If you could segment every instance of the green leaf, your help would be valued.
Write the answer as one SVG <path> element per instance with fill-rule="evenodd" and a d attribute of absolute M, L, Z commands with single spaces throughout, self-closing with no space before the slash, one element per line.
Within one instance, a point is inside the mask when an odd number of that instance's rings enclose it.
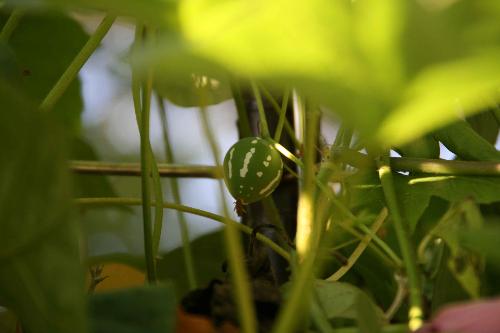
<path fill-rule="evenodd" d="M 115 332 L 130 333 L 169 333 L 175 331 L 176 299 L 173 287 L 167 284 L 159 286 L 148 286 L 92 295 L 90 299 L 91 333 L 111 333 Z"/>
<path fill-rule="evenodd" d="M 379 332 L 383 319 L 383 313 L 364 292 L 351 284 L 340 282 L 332 282 L 321 280 L 316 280 L 315 285 L 316 293 L 319 299 L 319 303 L 323 308 L 328 319 L 341 318 L 353 319 L 357 320 L 362 332 Z"/>
<path fill-rule="evenodd" d="M 191 242 L 191 248 L 194 261 L 194 267 L 197 275 L 197 279 L 199 286 L 207 286 L 211 280 L 222 277 L 222 266 L 226 258 L 223 244 L 223 237 L 221 232 L 217 231 L 200 237 Z M 163 254 L 157 265 L 158 275 L 161 280 L 168 280 L 172 282 L 178 295 L 183 295 L 190 291 L 186 270 L 184 265 L 183 252 L 181 246 L 167 253 Z"/>
<path fill-rule="evenodd" d="M 481 258 L 476 254 L 462 247 L 459 241 L 458 233 L 460 230 L 473 228 L 477 229 L 482 226 L 482 221 L 480 214 L 474 218 L 471 218 L 471 214 L 477 215 L 478 209 L 472 202 L 467 201 L 453 206 L 430 232 L 427 237 L 438 237 L 442 238 L 450 250 L 449 258 L 447 264 L 450 271 L 461 285 L 464 290 L 473 298 L 478 298 L 480 289 Z"/>
<path fill-rule="evenodd" d="M 456 154 L 460 158 L 466 160 L 499 161 L 500 161 L 500 153 L 493 145 L 472 129 L 472 128 L 465 120 L 458 120 L 452 124 L 435 132 L 435 137 L 443 143 L 448 149 Z"/>
<path fill-rule="evenodd" d="M 386 145 L 393 144 L 397 145 L 406 143 L 428 132 L 446 124 L 456 119 L 457 110 L 467 115 L 478 111 L 500 98 L 498 91 L 500 84 L 500 51 L 496 48 L 477 55 L 462 58 L 429 67 L 422 71 L 418 75 L 409 85 L 404 94 L 404 98 L 401 104 L 395 108 L 382 124 L 376 136 L 378 141 Z"/>
<path fill-rule="evenodd" d="M 430 312 L 433 314 L 445 305 L 454 302 L 464 301 L 470 298 L 470 297 L 457 280 L 449 268 L 448 262 L 450 258 L 450 251 L 448 247 L 444 247 L 445 250 L 443 254 L 440 267 L 435 278 L 432 282 L 432 293 L 430 299 Z"/>
<path fill-rule="evenodd" d="M 362 53 L 363 59 L 366 63 L 371 76 L 376 83 L 374 88 L 377 89 L 381 97 L 390 101 L 397 99 L 405 81 L 404 60 L 402 56 L 402 37 L 405 30 L 405 22 L 407 18 L 407 9 L 408 5 L 405 1 L 385 0 L 387 1 L 368 0 L 352 3 L 353 18 L 352 16 L 356 40 Z"/>
<path fill-rule="evenodd" d="M 51 332 L 58 333 L 69 332 L 82 333 L 86 332 L 83 271 L 80 262 L 78 226 L 71 220 L 69 177 L 67 170 L 65 139 L 60 128 L 55 126 L 53 119 L 41 115 L 33 105 L 28 104 L 26 97 L 11 89 L 0 80 L 0 148 L 3 157 L 0 166 L 0 242 L 0 301 L 16 313 L 26 331 L 33 332 Z"/>
<path fill-rule="evenodd" d="M 87 40 L 88 36 L 77 22 L 70 18 L 61 14 L 51 13 L 40 13 L 36 14 L 27 14 L 22 17 L 17 27 L 9 40 L 9 44 L 15 54 L 18 63 L 23 73 L 22 80 L 23 87 L 34 102 L 39 103 L 43 100 Z M 80 82 L 78 79 L 73 81 L 55 107 L 53 111 L 68 129 L 70 133 L 77 133 L 80 128 L 80 116 L 83 107 Z M 6 16 L 2 15 L 0 19 L 1 24 L 5 21 Z"/>
<path fill-rule="evenodd" d="M 6 0 L 6 4 L 12 6 L 33 7 L 37 9 L 41 7 L 71 9 L 86 9 L 99 10 L 110 14 L 114 14 L 118 16 L 125 16 L 131 18 L 136 18 L 141 21 L 150 24 L 154 24 L 158 26 L 171 25 L 175 24 L 176 18 L 177 0 L 149 0 L 145 1 L 125 0 Z"/>
<path fill-rule="evenodd" d="M 461 244 L 466 247 L 474 250 L 479 253 L 483 254 L 492 261 L 487 262 L 495 266 L 500 267 L 500 253 L 498 250 L 498 240 L 500 236 L 500 227 L 496 225 L 488 225 L 478 229 L 466 230 L 459 231 L 458 233 Z"/>
<path fill-rule="evenodd" d="M 396 149 L 402 156 L 407 157 L 423 158 L 438 159 L 440 155 L 440 151 L 439 142 L 430 135 L 426 135 L 416 139 L 403 146 L 396 148 Z"/>
<path fill-rule="evenodd" d="M 161 96 L 166 98 L 171 102 L 177 105 L 185 107 L 193 107 L 201 105 L 202 101 L 208 105 L 218 104 L 233 97 L 227 80 L 214 78 L 202 74 L 198 75 L 193 74 L 189 75 L 186 71 L 186 75 L 178 75 L 176 80 L 164 78 L 161 74 L 155 82 L 155 89 Z"/>
<path fill-rule="evenodd" d="M 492 145 L 496 145 L 495 144 L 497 140 L 500 128 L 500 119 L 497 119 L 494 112 L 496 108 L 492 108 L 485 111 L 467 118 L 467 121 L 474 131 L 476 132 Z"/>
<path fill-rule="evenodd" d="M 8 82 L 17 87 L 19 87 L 21 82 L 21 70 L 15 58 L 15 54 L 9 45 L 4 42 L 5 41 L 0 40 L 0 78 Z"/>
<path fill-rule="evenodd" d="M 402 211 L 403 216 L 409 225 L 410 230 L 414 230 L 417 222 L 427 207 L 432 196 L 437 196 L 451 202 L 462 201 L 466 199 L 471 199 L 478 203 L 486 204 L 500 201 L 500 177 L 494 177 L 437 176 L 415 177 L 405 176 L 398 174 L 394 174 L 395 185 Z M 384 204 L 384 199 L 381 187 L 378 179 L 374 173 L 360 173 L 348 180 L 352 187 L 351 207 L 358 209 L 369 206 L 371 210 L 378 210 L 382 208 Z"/>
<path fill-rule="evenodd" d="M 0 308 L 0 332 L 5 333 L 16 333 L 16 329 L 18 321 L 14 314 L 10 311 L 6 309 Z"/>

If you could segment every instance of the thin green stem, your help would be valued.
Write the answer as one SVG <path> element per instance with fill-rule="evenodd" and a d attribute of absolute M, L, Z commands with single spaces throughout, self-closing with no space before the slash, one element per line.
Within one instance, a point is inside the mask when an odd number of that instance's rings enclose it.
<path fill-rule="evenodd" d="M 152 283 L 156 282 L 155 251 L 155 247 L 153 238 L 152 221 L 151 213 L 150 180 L 151 169 L 150 165 L 151 159 L 149 147 L 149 125 L 150 121 L 149 114 L 149 108 L 141 110 L 141 125 L 140 142 L 141 178 L 142 200 L 143 205 L 142 209 L 143 213 L 143 220 L 144 240 L 147 274 L 148 281 Z M 149 98 L 145 97 L 144 100 Z"/>
<path fill-rule="evenodd" d="M 174 203 L 165 202 L 161 204 L 163 208 L 170 209 L 203 217 L 227 225 L 231 225 L 236 229 L 237 229 L 251 236 L 253 229 L 236 221 L 217 214 L 216 214 L 199 209 Z M 120 206 L 141 206 L 143 201 L 139 198 L 111 197 L 98 198 L 100 197 L 95 197 L 91 198 L 81 198 L 75 199 L 75 203 L 79 206 L 86 207 L 97 207 Z M 260 241 L 288 261 L 292 260 L 288 252 L 262 233 L 256 233 L 256 239 Z M 154 201 L 150 204 L 156 204 Z"/>
<path fill-rule="evenodd" d="M 132 91 L 135 113 L 140 135 L 142 140 L 143 126 L 143 119 L 142 115 L 146 109 L 150 114 L 152 89 L 153 81 L 153 76 L 151 71 L 147 71 L 144 77 L 141 79 L 136 71 L 132 68 Z M 163 193 L 160 175 L 153 150 L 148 135 L 147 139 L 148 143 L 147 148 L 147 153 L 149 162 L 150 174 L 153 180 L 153 189 L 156 202 L 160 203 L 163 202 Z M 153 256 L 156 260 L 159 250 L 163 220 L 163 208 L 158 204 L 155 208 L 154 227 L 152 230 L 152 236 Z M 144 25 L 138 24 L 136 28 L 135 37 L 133 48 L 138 49 L 143 42 L 145 37 L 152 38 L 153 36 Z"/>
<path fill-rule="evenodd" d="M 373 243 L 371 242 L 367 244 L 369 248 L 374 251 L 375 254 L 385 263 L 389 266 L 397 270 L 398 270 L 402 269 L 403 265 L 396 261 L 395 261 L 388 255 Z M 365 236 L 360 234 L 358 231 L 346 223 L 338 223 L 339 227 L 343 229 L 354 237 L 358 239 L 358 240 L 362 240 Z"/>
<path fill-rule="evenodd" d="M 409 318 L 408 327 L 413 331 L 419 328 L 423 322 L 422 297 L 421 293 L 420 278 L 416 261 L 416 256 L 413 242 L 411 240 L 407 229 L 407 225 L 404 222 L 398 205 L 397 196 L 393 182 L 393 178 L 388 156 L 382 156 L 377 161 L 379 177 L 381 182 L 387 205 L 389 209 L 392 219 L 405 267 L 408 281 L 410 300 Z"/>
<path fill-rule="evenodd" d="M 408 292 L 407 287 L 407 282 L 406 277 L 401 276 L 396 273 L 395 275 L 395 279 L 397 283 L 397 290 L 393 301 L 388 309 L 384 313 L 387 322 L 390 322 L 401 306 L 406 298 Z"/>
<path fill-rule="evenodd" d="M 151 175 L 153 176 L 153 191 L 156 202 L 160 203 L 163 202 L 163 193 L 160 179 L 158 174 L 158 170 L 152 165 L 156 165 L 156 161 L 149 137 L 150 116 L 152 88 L 153 84 L 153 76 L 151 71 L 148 72 L 145 79 L 142 84 L 142 108 L 141 112 L 142 118 L 142 130 L 143 128 L 141 139 L 144 134 L 147 144 L 145 147 L 147 150 L 147 157 L 150 168 Z M 155 205 L 155 213 L 153 231 L 153 254 L 156 259 L 159 249 L 161 238 L 163 222 L 163 208 L 159 205 Z M 145 130 L 146 126 L 148 128 L 147 133 Z"/>
<path fill-rule="evenodd" d="M 156 276 L 156 255 L 153 236 L 151 210 L 150 185 L 151 166 L 152 154 L 150 147 L 149 137 L 150 109 L 148 105 L 150 102 L 150 89 L 148 92 L 147 81 L 145 88 L 141 85 L 140 81 L 136 79 L 135 84 L 132 85 L 132 90 L 135 112 L 139 130 L 140 137 L 141 179 L 142 201 L 144 247 L 147 278 L 149 283 L 155 283 L 157 279 Z M 143 42 L 144 27 L 141 23 L 136 26 L 134 48 Z M 133 70 L 133 82 L 134 84 L 134 76 L 135 72 Z"/>
<path fill-rule="evenodd" d="M 274 137 L 275 141 L 280 141 L 282 130 L 286 120 L 286 114 L 288 106 L 289 96 L 289 90 L 286 90 L 283 96 L 283 100 L 279 116 L 278 123 L 276 127 L 275 133 Z"/>
<path fill-rule="evenodd" d="M 286 112 L 288 106 L 288 102 L 290 98 L 289 96 L 290 92 L 286 90 L 282 106 L 280 107 L 271 94 L 264 88 L 261 89 L 264 95 L 270 102 L 272 106 L 274 111 L 277 113 L 280 118 L 279 119 L 283 119 L 283 125 L 287 133 L 291 139 L 293 144 L 296 149 L 299 149 L 300 145 L 299 141 L 297 139 L 293 128 L 286 117 L 281 118 L 283 112 L 287 113 Z M 275 137 L 279 134 L 280 137 L 282 130 L 278 131 L 279 127 L 279 122 L 276 128 Z M 274 140 L 279 142 L 279 140 Z"/>
<path fill-rule="evenodd" d="M 0 33 L 0 41 L 2 41 L 7 42 L 10 38 L 12 34 L 17 27 L 20 21 L 24 14 L 24 10 L 18 9 L 14 9 L 6 22 L 3 27 Z"/>
<path fill-rule="evenodd" d="M 185 267 L 189 285 L 192 290 L 197 288 L 196 276 L 195 271 L 193 257 L 190 242 L 189 231 L 187 222 L 183 213 L 177 210 L 177 215 L 180 227 L 183 250 Z M 167 111 L 162 97 L 157 94 L 157 99 L 159 107 L 159 113 L 161 121 L 163 138 L 165 150 L 165 159 L 167 163 L 174 163 L 174 157 L 168 133 L 167 115 Z M 181 196 L 178 182 L 176 178 L 171 178 L 170 184 L 175 204 L 181 204 Z"/>
<path fill-rule="evenodd" d="M 50 111 L 64 93 L 89 58 L 97 48 L 111 27 L 117 17 L 113 15 L 106 15 L 97 28 L 83 47 L 73 60 L 42 102 L 39 108 L 43 111 Z"/>
<path fill-rule="evenodd" d="M 253 80 L 251 83 L 252 90 L 256 100 L 259 116 L 260 126 L 261 136 L 266 139 L 270 139 L 271 137 L 268 125 L 262 98 L 259 89 L 257 85 Z"/>
<path fill-rule="evenodd" d="M 248 137 L 252 136 L 252 131 L 250 125 L 246 108 L 242 93 L 241 88 L 238 82 L 233 80 L 231 83 L 231 89 L 233 97 L 235 103 L 238 116 L 238 128 L 240 135 L 244 137 Z"/>
<path fill-rule="evenodd" d="M 232 281 L 234 285 L 235 295 L 237 305 L 240 319 L 241 330 L 246 333 L 252 333 L 257 332 L 256 316 L 254 306 L 253 298 L 251 292 L 250 283 L 245 265 L 244 254 L 241 243 L 240 235 L 236 231 L 233 224 L 228 223 L 224 231 L 226 248 L 228 256 L 229 267 L 231 272 Z M 219 157 L 220 157 L 219 150 L 211 129 L 206 112 L 206 100 L 204 91 L 202 91 L 200 112 L 201 114 L 203 128 L 211 149 L 214 160 L 217 166 L 220 166 Z M 222 204 L 225 218 L 229 221 L 229 210 L 224 195 L 224 184 L 219 180 L 219 197 Z"/>
<path fill-rule="evenodd" d="M 372 239 L 372 235 L 376 234 L 376 233 L 383 223 L 387 217 L 388 213 L 386 208 L 383 208 L 379 215 L 377 217 L 372 225 L 371 229 L 371 233 L 365 235 L 352 253 L 348 259 L 346 264 L 341 267 L 333 274 L 326 279 L 332 281 L 337 281 L 345 275 L 352 267 L 359 258 L 366 248 Z"/>
<path fill-rule="evenodd" d="M 390 248 L 386 242 L 385 242 L 373 232 L 373 230 L 369 228 L 365 225 L 360 223 L 359 227 L 364 233 L 371 236 L 374 243 L 382 249 L 392 260 L 399 267 L 403 267 L 403 262 L 395 252 Z"/>
<path fill-rule="evenodd" d="M 327 175 L 326 168 L 322 167 L 322 172 L 319 173 L 315 180 L 316 185 L 332 204 L 344 215 L 349 219 L 353 221 L 357 221 L 357 218 L 334 194 L 331 188 L 330 188 L 325 184 L 321 182 L 331 178 L 331 174 Z M 402 261 L 387 244 L 376 235 L 372 235 L 374 241 L 388 256 L 394 263 L 396 267 L 402 267 Z M 275 147 L 280 153 L 294 162 L 298 167 L 303 168 L 304 166 L 301 160 L 299 159 L 284 147 L 278 143 L 274 142 Z M 362 224 L 361 227 L 365 233 L 369 233 L 369 229 Z M 298 174 L 292 173 L 298 177 Z"/>
<path fill-rule="evenodd" d="M 306 113 L 306 109 L 302 108 L 298 112 L 304 114 L 305 123 L 304 148 L 304 161 L 302 171 L 302 179 L 299 198 L 297 217 L 297 221 L 296 244 L 300 265 L 297 265 L 293 275 L 288 299 L 282 308 L 278 316 L 273 332 L 278 333 L 287 333 L 294 330 L 298 321 L 302 319 L 298 314 L 307 312 L 302 310 L 310 304 L 312 286 L 314 275 L 314 264 L 318 252 L 319 238 L 321 233 L 320 226 L 315 222 L 316 214 L 314 204 L 315 180 L 315 166 L 316 152 L 315 148 L 319 118 L 319 114 L 317 110 L 313 108 Z"/>

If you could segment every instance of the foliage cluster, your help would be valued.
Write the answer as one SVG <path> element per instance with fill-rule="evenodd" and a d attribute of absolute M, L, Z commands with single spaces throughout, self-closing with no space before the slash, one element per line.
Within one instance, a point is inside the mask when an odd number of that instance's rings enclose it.
<path fill-rule="evenodd" d="M 0 2 L 0 302 L 10 311 L 0 311 L 0 330 L 13 333 L 19 321 L 24 332 L 173 332 L 179 300 L 197 287 L 206 288 L 210 280 L 219 276 L 221 262 L 227 256 L 228 278 L 209 287 L 230 306 L 223 316 L 244 331 L 399 332 L 417 329 L 445 303 L 496 296 L 499 292 L 500 260 L 496 245 L 500 232 L 500 153 L 495 147 L 500 125 L 500 2 L 487 0 L 307 0 L 236 0 L 6 0 Z M 172 166 L 174 161 L 165 124 L 166 164 L 157 163 L 149 141 L 150 105 L 156 96 L 164 114 L 163 97 L 181 106 L 199 106 L 205 134 L 216 162 L 222 157 L 207 121 L 207 107 L 233 97 L 238 110 L 240 136 L 261 135 L 281 151 L 287 172 L 281 181 L 298 183 L 298 194 L 284 191 L 298 206 L 291 220 L 283 211 L 283 196 L 276 194 L 263 200 L 260 228 L 252 219 L 252 206 L 244 225 L 230 219 L 227 206 L 222 216 L 181 205 L 177 175 L 219 179 L 222 199 L 221 167 Z M 131 87 L 141 141 L 141 162 L 133 171 L 120 164 L 100 172 L 141 175 L 142 198 L 119 198 L 105 176 L 76 174 L 104 166 L 80 136 L 83 103 L 77 74 L 117 19 L 136 27 L 135 40 L 126 59 L 132 71 Z M 137 258 L 127 255 L 81 258 L 78 216 L 83 210 L 142 205 L 145 257 Z M 105 294 L 85 295 L 84 270 L 109 261 L 125 263 L 145 272 L 149 286 Z M 158 256 L 164 209 L 175 209 L 183 231 L 183 248 Z M 183 213 L 197 214 L 225 224 L 224 231 L 190 242 Z M 319 124 L 323 114 L 334 115 L 341 125 L 335 141 L 320 146 Z M 103 16 L 102 22 L 89 37 L 74 17 L 75 12 Z M 264 258 L 274 278 L 264 280 L 251 254 L 255 241 L 264 246 Z M 175 203 L 164 202 L 160 176 L 169 175 Z M 440 143 L 457 156 L 452 162 L 439 159 Z M 269 324 L 262 316 L 263 303 L 277 306 Z M 245 255 L 241 233 L 249 235 L 250 250 Z M 278 278 L 275 269 L 285 267 L 285 280 Z M 260 134 L 249 125 L 258 117 Z M 389 158 L 390 149 L 402 157 Z M 220 296 L 228 286 L 230 297 Z"/>

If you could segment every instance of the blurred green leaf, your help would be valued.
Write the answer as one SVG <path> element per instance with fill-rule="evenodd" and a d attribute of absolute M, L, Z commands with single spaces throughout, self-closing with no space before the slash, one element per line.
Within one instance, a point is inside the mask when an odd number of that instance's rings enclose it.
<path fill-rule="evenodd" d="M 500 235 L 500 226 L 495 226 L 487 225 L 479 229 L 465 230 L 458 231 L 458 233 L 461 243 L 468 248 L 475 250 L 476 252 L 484 254 L 487 258 L 491 259 L 491 264 L 496 266 L 500 266 L 500 253 L 498 250 L 498 242 Z"/>
<path fill-rule="evenodd" d="M 395 149 L 404 157 L 426 158 L 433 159 L 438 159 L 440 155 L 440 150 L 439 143 L 436 139 L 429 135 L 424 136 L 416 139 L 402 146 Z"/>
<path fill-rule="evenodd" d="M 448 247 L 444 247 L 444 252 L 442 258 L 440 267 L 434 280 L 433 281 L 433 286 L 429 305 L 431 314 L 433 314 L 445 305 L 454 302 L 470 299 L 470 297 L 459 282 L 456 279 L 454 275 L 450 270 L 448 263 L 450 259 L 450 251 Z"/>
<path fill-rule="evenodd" d="M 9 44 L 13 51 L 23 74 L 22 79 L 23 87 L 34 102 L 39 103 L 43 100 L 87 40 L 88 36 L 77 22 L 67 16 L 60 14 L 43 12 L 45 13 L 27 14 L 22 17 L 17 27 L 9 40 Z M 80 117 L 83 107 L 80 83 L 78 79 L 72 82 L 53 110 L 72 134 L 80 130 Z M 6 15 L 1 15 L 0 20 L 0 25 L 5 22 Z"/>
<path fill-rule="evenodd" d="M 427 207 L 432 196 L 437 196 L 451 202 L 462 201 L 466 199 L 471 199 L 478 203 L 482 203 L 486 204 L 500 201 L 500 178 L 496 177 L 476 177 L 442 176 L 413 177 L 394 174 L 396 189 L 403 214 L 411 230 L 415 229 L 416 223 Z M 373 173 L 360 173 L 348 180 L 352 187 L 351 207 L 359 209 L 365 207 L 369 207 L 373 210 L 380 210 L 384 205 L 384 198 L 380 184 L 377 175 Z"/>
<path fill-rule="evenodd" d="M 21 70 L 15 58 L 15 54 L 9 45 L 4 42 L 0 40 L 0 78 L 14 86 L 20 86 L 21 80 Z"/>
<path fill-rule="evenodd" d="M 16 333 L 16 328 L 18 321 L 14 314 L 10 311 L 7 309 L 0 308 L 0 332 L 5 333 Z"/>
<path fill-rule="evenodd" d="M 0 166 L 0 245 L 0 301 L 16 313 L 26 331 L 33 332 L 69 332 L 82 333 L 86 332 L 83 271 L 80 262 L 78 226 L 71 220 L 69 178 L 67 167 L 65 139 L 60 128 L 55 126 L 53 119 L 41 115 L 33 105 L 28 104 L 26 97 L 11 89 L 0 80 L 0 148 L 3 158 Z"/>
<path fill-rule="evenodd" d="M 500 161 L 500 153 L 493 145 L 472 129 L 472 128 L 465 120 L 459 120 L 444 128 L 437 130 L 434 135 L 439 140 L 451 151 L 457 155 L 460 159 L 469 160 L 496 161 Z"/>
<path fill-rule="evenodd" d="M 14 7 L 18 6 L 25 7 L 34 7 L 35 10 L 41 7 L 72 9 L 86 9 L 99 10 L 111 14 L 132 18 L 136 18 L 145 23 L 157 25 L 157 26 L 172 25 L 177 21 L 175 17 L 178 0 L 149 0 L 145 1 L 125 0 L 6 0 L 6 5 Z"/>
<path fill-rule="evenodd" d="M 316 280 L 315 285 L 316 293 L 319 299 L 319 302 L 325 312 L 328 319 L 341 318 L 355 319 L 358 323 L 361 332 L 379 332 L 383 321 L 383 313 L 363 291 L 354 286 L 347 283 L 339 282 L 332 282 L 321 280 Z"/>
<path fill-rule="evenodd" d="M 472 114 L 490 105 L 494 101 L 500 98 L 498 90 L 500 86 L 500 52 L 497 48 L 479 54 L 431 66 L 422 71 L 418 75 L 409 85 L 405 92 L 403 101 L 384 121 L 377 135 L 377 140 L 386 145 L 393 144 L 397 145 L 406 143 L 419 136 L 448 123 L 456 119 L 457 113 Z"/>
<path fill-rule="evenodd" d="M 167 333 L 175 331 L 176 302 L 175 294 L 172 285 L 148 286 L 92 295 L 90 301 L 91 333 L 113 333 L 117 332 L 126 333 Z"/>
<path fill-rule="evenodd" d="M 383 98 L 389 100 L 397 99 L 405 81 L 404 59 L 402 56 L 402 38 L 405 28 L 405 23 L 407 16 L 407 9 L 408 5 L 406 1 L 388 0 L 381 1 L 375 0 L 366 0 L 364 1 L 357 1 L 352 3 L 353 18 L 352 18 L 355 32 L 355 36 L 363 56 L 363 61 L 368 65 L 367 69 L 376 83 L 376 88 L 380 94 L 379 98 Z"/>
<path fill-rule="evenodd" d="M 494 112 L 494 108 L 493 108 L 467 118 L 467 121 L 474 131 L 476 132 L 492 145 L 496 145 L 495 144 L 497 140 L 500 128 L 500 119 L 497 119 Z"/>
<path fill-rule="evenodd" d="M 207 286 L 211 280 L 222 277 L 222 266 L 226 258 L 223 244 L 223 237 L 221 232 L 217 231 L 200 237 L 191 242 L 191 248 L 194 261 L 194 266 L 198 283 L 200 287 Z M 184 262 L 182 248 L 179 247 L 167 253 L 163 254 L 157 265 L 158 275 L 161 280 L 167 280 L 172 282 L 178 295 L 184 295 L 190 290 Z"/>
<path fill-rule="evenodd" d="M 482 226 L 482 221 L 481 217 L 471 218 L 471 210 L 479 210 L 472 202 L 466 202 L 453 205 L 448 212 L 429 233 L 427 237 L 438 237 L 442 238 L 450 250 L 449 257 L 447 263 L 451 273 L 452 273 L 457 281 L 461 284 L 463 289 L 473 298 L 478 298 L 480 289 L 481 258 L 476 254 L 462 247 L 459 241 L 458 234 L 459 230 L 469 229 L 473 228 L 478 229 Z"/>

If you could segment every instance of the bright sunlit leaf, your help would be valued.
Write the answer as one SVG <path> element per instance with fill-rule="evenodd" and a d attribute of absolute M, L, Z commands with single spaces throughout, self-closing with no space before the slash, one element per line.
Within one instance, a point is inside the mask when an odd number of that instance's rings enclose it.
<path fill-rule="evenodd" d="M 396 144 L 403 144 L 443 125 L 464 114 L 471 114 L 491 105 L 500 98 L 500 50 L 493 50 L 479 55 L 432 67 L 424 71 L 411 83 L 406 92 L 406 99 L 383 123 L 376 138 L 384 145 Z"/>

